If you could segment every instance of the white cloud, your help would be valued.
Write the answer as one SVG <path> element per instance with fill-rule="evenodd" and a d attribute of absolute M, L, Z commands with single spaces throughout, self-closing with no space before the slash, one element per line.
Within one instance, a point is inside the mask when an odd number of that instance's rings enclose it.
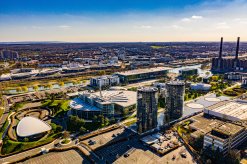
<path fill-rule="evenodd" d="M 171 27 L 175 29 L 182 29 L 184 28 L 178 25 L 172 25 Z"/>
<path fill-rule="evenodd" d="M 184 18 L 180 21 L 185 22 L 190 22 L 192 20 L 188 18 Z"/>
<path fill-rule="evenodd" d="M 198 20 L 203 19 L 203 16 L 195 15 L 194 15 L 189 18 L 184 18 L 180 21 L 185 22 L 190 22 L 194 20 Z"/>
<path fill-rule="evenodd" d="M 240 24 L 245 25 L 247 24 L 247 18 L 235 18 L 234 21 Z"/>
<path fill-rule="evenodd" d="M 225 22 L 221 22 L 217 24 L 216 25 L 216 29 L 229 29 L 231 27 Z"/>
<path fill-rule="evenodd" d="M 134 26 L 134 28 L 149 29 L 151 29 L 153 27 L 149 25 L 142 25 L 140 26 Z"/>
<path fill-rule="evenodd" d="M 72 26 L 66 25 L 62 25 L 58 26 L 58 28 L 67 30 L 68 29 L 72 28 Z"/>
<path fill-rule="evenodd" d="M 193 19 L 202 19 L 203 17 L 202 16 L 194 15 L 190 18 Z"/>

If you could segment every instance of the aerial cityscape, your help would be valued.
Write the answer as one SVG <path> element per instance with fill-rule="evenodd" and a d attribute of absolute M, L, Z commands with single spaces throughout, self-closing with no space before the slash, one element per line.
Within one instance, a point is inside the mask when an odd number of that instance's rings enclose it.
<path fill-rule="evenodd" d="M 110 0 L 101 1 L 97 0 L 79 0 L 23 1 L 0 1 L 0 164 L 18 163 L 31 164 L 111 164 L 154 164 L 158 163 L 175 164 L 247 164 L 247 12 L 247 0 L 221 0 L 217 1 L 201 0 L 155 0 L 151 1 L 133 0 L 118 1 Z"/>

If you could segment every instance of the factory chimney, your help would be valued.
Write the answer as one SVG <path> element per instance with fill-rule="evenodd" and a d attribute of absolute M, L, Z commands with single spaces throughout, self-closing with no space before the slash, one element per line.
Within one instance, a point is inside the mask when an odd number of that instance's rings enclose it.
<path fill-rule="evenodd" d="M 235 59 L 238 60 L 239 48 L 240 37 L 238 37 L 237 40 L 237 45 L 236 50 Z"/>
<path fill-rule="evenodd" d="M 219 59 L 222 59 L 222 51 L 223 41 L 223 37 L 221 37 L 220 48 L 219 55 Z"/>

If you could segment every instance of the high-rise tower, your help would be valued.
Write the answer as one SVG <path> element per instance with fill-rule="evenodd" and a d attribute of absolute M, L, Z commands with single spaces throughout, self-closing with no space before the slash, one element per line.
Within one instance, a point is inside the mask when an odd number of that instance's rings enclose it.
<path fill-rule="evenodd" d="M 137 92 L 137 130 L 139 134 L 141 134 L 149 130 L 153 129 L 157 127 L 157 122 L 158 104 L 158 89 L 154 87 L 142 87 L 144 88 L 139 88 Z"/>
<path fill-rule="evenodd" d="M 223 41 L 223 37 L 221 37 L 220 48 L 219 55 L 218 66 L 218 70 L 222 69 L 222 53 Z"/>
<path fill-rule="evenodd" d="M 239 65 L 239 61 L 238 57 L 239 51 L 239 47 L 240 37 L 238 37 L 237 40 L 236 52 L 235 56 L 234 65 L 234 70 L 238 70 L 239 68 L 238 69 Z"/>
<path fill-rule="evenodd" d="M 166 109 L 164 115 L 165 113 L 164 122 L 165 124 L 172 120 L 172 119 L 176 119 L 182 117 L 183 113 L 184 98 L 185 88 L 185 83 L 181 81 L 171 81 L 166 84 L 167 93 L 166 98 Z"/>

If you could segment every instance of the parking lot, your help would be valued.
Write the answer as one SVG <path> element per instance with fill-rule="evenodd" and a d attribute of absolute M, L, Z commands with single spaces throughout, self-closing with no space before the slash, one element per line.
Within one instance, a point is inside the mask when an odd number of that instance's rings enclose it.
<path fill-rule="evenodd" d="M 122 127 L 117 129 L 116 129 L 112 131 L 98 135 L 82 141 L 85 144 L 91 147 L 92 150 L 93 148 L 93 150 L 97 148 L 102 146 L 111 141 L 111 142 L 115 140 L 116 139 L 124 138 L 131 134 L 131 131 L 129 130 L 124 130 L 126 129 Z"/>
<path fill-rule="evenodd" d="M 104 158 L 106 162 L 112 163 L 122 156 L 123 156 L 127 153 L 132 149 L 133 151 L 132 150 L 129 154 L 133 153 L 136 149 L 147 150 L 147 148 L 136 138 L 138 137 L 133 137 L 132 139 L 121 142 L 119 142 L 110 146 L 105 147 L 102 149 L 96 151 L 95 153 L 99 155 L 99 156 Z"/>
<path fill-rule="evenodd" d="M 158 163 L 185 164 L 191 164 L 196 163 L 191 156 L 184 146 L 183 146 L 163 156 L 159 156 L 149 150 L 137 149 L 131 154 L 127 157 L 122 156 L 115 161 L 114 163 L 119 164 L 133 163 L 138 164 L 153 164 Z M 185 153 L 186 154 L 186 158 L 180 155 L 181 153 Z"/>
<path fill-rule="evenodd" d="M 27 164 L 53 164 L 57 163 L 62 164 L 80 164 L 84 163 L 86 164 L 90 164 L 90 162 L 81 156 L 77 151 L 73 150 L 67 150 L 69 151 L 61 152 L 53 152 L 43 155 L 30 159 L 22 163 Z"/>

